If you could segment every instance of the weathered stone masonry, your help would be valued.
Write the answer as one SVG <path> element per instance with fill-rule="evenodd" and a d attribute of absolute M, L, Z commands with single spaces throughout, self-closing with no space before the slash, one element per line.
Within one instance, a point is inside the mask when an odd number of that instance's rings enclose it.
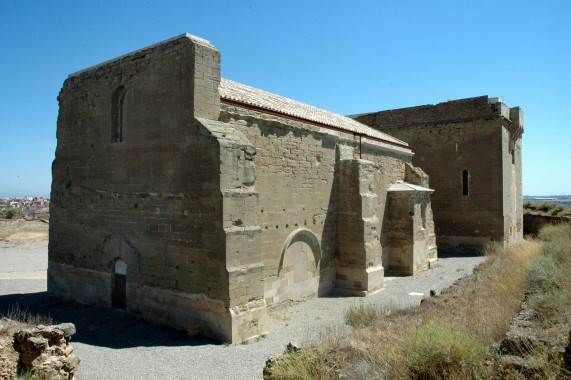
<path fill-rule="evenodd" d="M 403 140 L 415 148 L 414 164 L 423 168 L 430 177 L 431 186 L 436 190 L 432 199 L 432 205 L 439 250 L 448 251 L 480 251 L 488 241 L 513 242 L 523 237 L 522 214 L 522 155 L 523 111 L 518 107 L 508 108 L 500 98 L 481 97 L 449 101 L 444 103 L 355 115 L 351 117 L 365 124 Z"/>
<path fill-rule="evenodd" d="M 180 36 L 68 76 L 59 95 L 58 142 L 53 170 L 48 279 L 50 293 L 93 305 L 122 308 L 155 322 L 235 343 L 267 332 L 266 308 L 284 301 L 337 292 L 364 295 L 381 289 L 385 270 L 392 268 L 410 274 L 427 267 L 435 252 L 427 177 L 411 166 L 412 152 L 406 143 L 344 117 L 220 78 L 220 54 L 208 41 L 189 35 Z M 396 196 L 395 185 L 408 187 L 413 192 Z M 400 229 L 406 243 L 389 234 L 394 229 Z"/>

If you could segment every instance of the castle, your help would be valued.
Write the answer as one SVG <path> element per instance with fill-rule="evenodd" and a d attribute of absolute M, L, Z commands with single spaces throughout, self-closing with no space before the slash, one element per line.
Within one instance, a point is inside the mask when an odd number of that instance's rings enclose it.
<path fill-rule="evenodd" d="M 49 293 L 95 306 L 122 308 L 151 321 L 235 343 L 267 333 L 267 308 L 284 302 L 332 293 L 366 296 L 382 289 L 385 270 L 411 275 L 429 267 L 437 258 L 429 177 L 412 163 L 414 151 L 405 141 L 351 119 L 220 77 L 220 53 L 207 41 L 187 33 L 70 75 L 60 91 L 56 157 L 53 164 L 48 275 Z"/>

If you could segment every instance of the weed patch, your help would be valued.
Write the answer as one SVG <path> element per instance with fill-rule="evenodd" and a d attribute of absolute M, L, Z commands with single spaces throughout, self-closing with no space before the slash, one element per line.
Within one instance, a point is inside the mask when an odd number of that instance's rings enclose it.
<path fill-rule="evenodd" d="M 49 317 L 31 313 L 24 309 L 20 308 L 19 305 L 11 305 L 8 309 L 5 315 L 0 315 L 0 335 L 4 335 L 11 334 L 15 331 L 23 327 L 29 327 L 36 326 L 41 324 L 46 325 L 53 325 L 53 320 Z"/>
<path fill-rule="evenodd" d="M 389 312 L 390 308 L 383 307 L 379 305 L 371 305 L 360 302 L 353 304 L 345 311 L 344 318 L 345 323 L 355 328 L 360 328 L 367 327 L 371 325 Z"/>
<path fill-rule="evenodd" d="M 298 350 L 288 350 L 283 357 L 272 365 L 272 378 L 278 380 L 284 379 L 299 380 L 328 379 L 332 378 L 333 372 L 326 364 L 325 360 L 326 358 L 325 351 L 318 347 L 309 348 L 305 346 Z"/>
<path fill-rule="evenodd" d="M 431 379 L 457 377 L 466 378 L 481 377 L 485 371 L 485 359 L 491 356 L 488 340 L 476 333 L 466 328 L 460 327 L 453 328 L 447 323 L 433 320 L 429 320 L 417 326 L 412 326 L 403 334 L 401 346 L 407 366 L 412 378 Z"/>

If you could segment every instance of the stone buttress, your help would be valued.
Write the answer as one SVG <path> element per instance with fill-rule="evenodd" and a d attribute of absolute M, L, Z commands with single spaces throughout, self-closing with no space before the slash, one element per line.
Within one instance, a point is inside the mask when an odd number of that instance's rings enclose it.
<path fill-rule="evenodd" d="M 384 271 L 382 263 L 382 252 L 380 242 L 381 223 L 377 215 L 377 198 L 374 177 L 374 166 L 372 162 L 366 160 L 353 158 L 353 149 L 337 145 L 336 158 L 336 179 L 338 183 L 338 190 L 336 238 L 337 251 L 336 284 L 336 291 L 341 293 L 361 296 L 366 295 L 381 288 L 383 283 Z"/>

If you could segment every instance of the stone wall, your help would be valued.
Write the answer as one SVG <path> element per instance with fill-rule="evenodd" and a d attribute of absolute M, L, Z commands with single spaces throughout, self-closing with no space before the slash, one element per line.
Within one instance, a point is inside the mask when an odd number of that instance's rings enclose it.
<path fill-rule="evenodd" d="M 19 322 L 4 318 L 0 319 L 0 327 L 6 329 L 0 337 L 0 375 L 2 379 L 16 379 L 18 373 L 33 373 L 43 379 L 58 380 L 64 380 L 73 379 L 80 362 L 70 343 L 71 336 L 76 333 L 75 326 L 70 323 L 48 326 L 40 325 L 33 327 L 25 326 Z"/>
<path fill-rule="evenodd" d="M 278 304 L 286 300 L 303 298 L 327 293 L 335 288 L 346 287 L 339 280 L 339 264 L 341 237 L 335 232 L 345 229 L 338 226 L 340 215 L 344 213 L 338 206 L 343 203 L 342 179 L 345 173 L 335 152 L 341 147 L 345 152 L 344 160 L 360 162 L 369 167 L 372 192 L 375 201 L 365 207 L 379 220 L 374 223 L 374 234 L 368 225 L 370 242 L 361 241 L 361 252 L 367 248 L 379 256 L 372 259 L 378 279 L 371 283 L 370 289 L 380 286 L 384 264 L 388 265 L 388 218 L 385 219 L 387 197 L 386 190 L 393 183 L 404 178 L 405 163 L 411 161 L 412 155 L 409 150 L 372 141 L 359 142 L 357 137 L 274 116 L 223 104 L 220 120 L 237 129 L 255 146 L 256 188 L 259 194 L 258 223 L 261 229 L 260 245 L 264 267 L 264 292 L 267 305 Z M 357 212 L 361 227 L 360 232 L 351 238 L 364 238 L 362 214 L 363 204 L 360 196 L 349 203 Z M 356 175 L 353 182 L 345 178 L 359 192 L 359 181 Z M 295 276 L 296 263 L 305 274 Z M 364 262 L 361 272 L 373 272 Z M 363 280 L 358 292 L 367 288 L 368 282 Z M 365 186 L 363 191 L 367 192 L 369 187 Z"/>
<path fill-rule="evenodd" d="M 523 222 L 524 234 L 529 235 L 536 236 L 540 229 L 545 225 L 552 224 L 571 223 L 571 217 L 560 216 L 538 215 L 527 213 L 523 215 Z"/>
<path fill-rule="evenodd" d="M 488 240 L 505 241 L 522 238 L 521 213 L 521 134 L 523 126 L 523 114 L 519 108 L 508 109 L 503 102 L 485 96 L 446 102 L 439 104 L 385 111 L 354 116 L 357 120 L 407 142 L 415 150 L 414 165 L 423 168 L 430 177 L 431 187 L 436 190 L 431 199 L 439 250 L 468 251 L 479 251 Z M 514 139 L 515 155 L 510 154 L 510 143 Z"/>
<path fill-rule="evenodd" d="M 388 127 L 419 124 L 426 124 L 464 121 L 468 121 L 481 118 L 491 118 L 495 113 L 495 107 L 489 103 L 487 95 L 479 97 L 470 98 L 445 102 L 434 105 L 427 105 L 362 114 L 353 116 L 357 120 L 367 125 L 371 126 Z"/>

